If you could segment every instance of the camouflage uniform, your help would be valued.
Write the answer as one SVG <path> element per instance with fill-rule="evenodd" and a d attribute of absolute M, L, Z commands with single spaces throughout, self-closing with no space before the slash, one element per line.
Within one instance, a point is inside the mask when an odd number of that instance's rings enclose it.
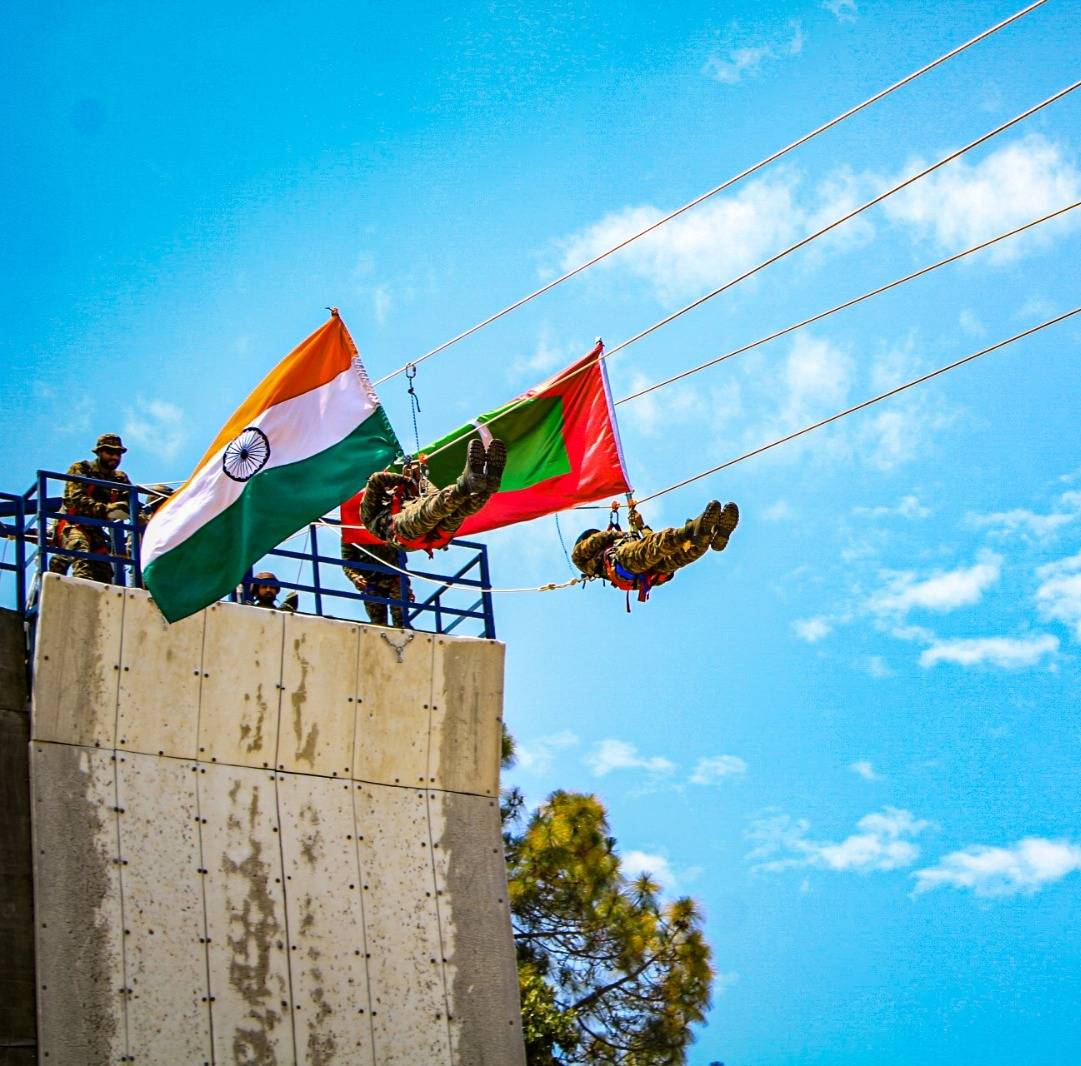
<path fill-rule="evenodd" d="M 84 516 L 105 519 L 116 509 L 128 510 L 129 494 L 121 488 L 112 489 L 70 481 L 65 483 L 62 511 L 69 516 Z M 58 546 L 70 550 L 108 554 L 114 553 L 107 530 L 102 526 L 79 525 L 72 519 L 64 519 L 58 539 Z M 49 561 L 50 572 L 65 574 L 70 567 L 73 576 L 108 583 L 113 580 L 113 566 L 107 562 L 55 556 Z M 92 461 L 82 460 L 70 465 L 67 475 L 117 482 L 117 486 L 131 486 L 131 481 L 123 471 L 105 467 L 99 457 Z M 107 434 L 98 438 L 95 454 L 105 447 L 124 453 L 119 436 Z"/>
<path fill-rule="evenodd" d="M 606 578 L 605 558 L 610 548 L 615 562 L 631 574 L 642 575 L 651 573 L 669 575 L 697 560 L 710 549 L 723 550 L 738 521 L 738 509 L 733 502 L 722 508 L 719 502 L 712 500 L 699 518 L 690 520 L 681 527 L 654 532 L 643 526 L 642 537 L 617 529 L 587 531 L 578 539 L 572 552 L 572 562 L 586 577 Z"/>
<path fill-rule="evenodd" d="M 344 567 L 346 576 L 359 592 L 389 599 L 403 598 L 402 581 L 406 582 L 404 598 L 409 599 L 409 581 L 398 574 L 370 571 L 363 571 L 350 567 Z M 341 546 L 341 556 L 344 560 L 361 563 L 374 561 L 393 566 L 400 566 L 399 548 L 391 544 L 376 544 L 360 546 L 343 542 Z M 364 605 L 370 622 L 376 625 L 387 626 L 388 606 L 393 627 L 403 628 L 405 624 L 403 607 L 366 601 Z"/>
<path fill-rule="evenodd" d="M 499 488 L 506 459 L 506 450 L 502 441 L 493 440 L 486 452 L 481 441 L 475 438 L 470 441 L 465 471 L 455 484 L 436 490 L 418 470 L 414 476 L 387 471 L 376 472 L 369 477 L 361 507 L 361 518 L 366 528 L 383 542 L 404 545 L 428 537 L 451 537 L 468 517 L 480 511 Z M 394 492 L 400 488 L 403 492 L 403 505 L 396 515 L 392 511 Z"/>

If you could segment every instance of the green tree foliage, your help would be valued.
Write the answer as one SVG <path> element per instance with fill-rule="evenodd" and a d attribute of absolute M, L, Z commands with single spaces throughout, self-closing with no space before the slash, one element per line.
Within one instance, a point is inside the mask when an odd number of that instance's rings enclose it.
<path fill-rule="evenodd" d="M 632 879 L 624 878 L 603 805 L 595 796 L 555 792 L 522 826 L 522 798 L 513 792 L 504 795 L 503 806 L 511 904 L 518 955 L 524 1029 L 530 1066 L 616 1066 L 676 1066 L 685 1062 L 693 1023 L 701 1022 L 709 1005 L 712 976 L 710 951 L 701 931 L 702 917 L 692 899 L 661 900 L 659 885 L 647 875 Z M 512 758 L 513 744 L 503 750 Z"/>

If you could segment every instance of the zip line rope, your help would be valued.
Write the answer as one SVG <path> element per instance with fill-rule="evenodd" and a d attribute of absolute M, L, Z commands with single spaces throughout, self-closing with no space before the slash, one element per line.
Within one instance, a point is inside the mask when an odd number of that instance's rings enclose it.
<path fill-rule="evenodd" d="M 945 165 L 949 163 L 1081 87 L 1080 79 L 961 148 L 955 150 L 935 163 L 912 175 L 825 226 L 785 248 L 716 289 L 707 293 L 636 334 L 609 351 L 607 357 L 614 355 L 718 295 L 724 292 L 874 206 Z"/>
<path fill-rule="evenodd" d="M 927 274 L 941 267 L 955 262 L 965 257 L 1081 207 L 1080 200 L 931 264 L 891 282 L 869 291 L 735 349 L 634 392 L 614 402 L 614 406 L 619 406 L 730 359 L 830 316 Z"/>
<path fill-rule="evenodd" d="M 1080 79 L 972 141 L 886 190 L 858 207 L 772 256 L 716 289 L 698 298 L 602 354 L 600 359 L 608 359 L 673 321 L 830 231 L 1003 132 L 1081 87 Z M 504 408 L 484 425 L 489 430 L 500 419 L 510 414 L 532 399 L 532 393 L 527 393 Z M 428 460 L 466 439 L 476 428 L 471 424 L 462 434 L 449 440 L 425 456 Z M 554 387 L 589 369 L 592 364 L 587 364 L 552 380 L 548 386 Z"/>
<path fill-rule="evenodd" d="M 829 417 L 811 424 L 725 462 L 636 500 L 637 504 L 643 504 L 706 477 L 772 449 L 920 384 L 1065 320 L 1081 312 L 1081 305 L 980 350 L 843 410 Z"/>
<path fill-rule="evenodd" d="M 598 254 L 395 370 L 376 380 L 373 388 L 433 357 L 603 260 L 665 224 L 793 151 L 952 58 L 1045 4 L 1047 0 L 1035 1 L 877 93 L 747 168 L 643 229 Z"/>

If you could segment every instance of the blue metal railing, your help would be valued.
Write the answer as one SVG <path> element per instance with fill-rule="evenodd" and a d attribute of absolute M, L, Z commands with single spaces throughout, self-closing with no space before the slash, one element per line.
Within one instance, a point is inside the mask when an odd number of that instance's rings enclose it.
<path fill-rule="evenodd" d="M 158 494 L 137 485 L 129 486 L 50 471 L 39 471 L 34 485 L 23 494 L 0 493 L 0 533 L 3 539 L 3 554 L 0 558 L 0 588 L 8 588 L 7 574 L 14 575 L 12 604 L 21 614 L 32 608 L 35 587 L 53 560 L 83 560 L 111 566 L 113 584 L 143 588 L 140 552 L 145 499 Z M 422 599 L 411 594 L 410 580 L 373 558 L 355 562 L 320 552 L 320 524 L 309 524 L 301 550 L 290 546 L 297 536 L 270 552 L 246 574 L 229 598 L 240 603 L 250 600 L 254 571 L 272 569 L 282 589 L 295 591 L 302 599 L 300 609 L 320 616 L 359 618 L 357 608 L 366 602 L 402 608 L 406 626 L 448 634 L 467 621 L 479 623 L 479 635 L 495 639 L 495 626 L 486 546 L 477 542 L 453 541 L 446 550 L 454 570 L 448 575 L 406 566 L 406 553 L 399 553 L 399 565 L 415 578 L 433 582 L 433 590 Z M 78 515 L 78 526 L 100 528 L 107 547 L 89 552 L 62 547 L 55 537 L 55 523 L 62 518 L 63 485 L 70 482 L 99 486 L 118 493 L 117 504 L 126 503 L 130 519 L 103 519 Z M 400 579 L 397 598 L 357 591 L 345 574 L 346 568 L 366 574 L 390 574 Z M 278 572 L 296 563 L 293 581 Z"/>

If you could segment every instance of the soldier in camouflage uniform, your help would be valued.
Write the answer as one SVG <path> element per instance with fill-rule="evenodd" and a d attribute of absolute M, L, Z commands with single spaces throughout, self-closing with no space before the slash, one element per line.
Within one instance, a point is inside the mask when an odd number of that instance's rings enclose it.
<path fill-rule="evenodd" d="M 343 569 L 346 576 L 359 592 L 389 599 L 402 599 L 402 576 L 398 574 L 373 571 L 362 571 L 348 566 Z M 351 562 L 378 562 L 393 566 L 399 566 L 399 549 L 393 544 L 374 544 L 361 546 L 342 541 L 341 558 Z M 364 605 L 370 622 L 376 625 L 387 626 L 388 604 L 365 601 Z M 403 607 L 389 605 L 392 624 L 397 628 L 403 628 L 405 624 Z M 412 599 L 408 579 L 405 579 L 405 599 Z"/>
<path fill-rule="evenodd" d="M 74 516 L 127 521 L 129 517 L 129 495 L 123 488 L 131 485 L 130 478 L 119 469 L 120 457 L 126 450 L 119 435 L 103 434 L 98 439 L 94 450 L 96 460 L 79 460 L 68 468 L 67 475 L 115 482 L 118 487 L 113 489 L 71 481 L 65 484 L 62 511 L 67 517 L 58 522 L 54 532 L 58 546 L 65 549 L 104 554 L 113 554 L 106 527 L 94 525 L 79 525 Z M 113 580 L 113 567 L 107 562 L 78 558 L 74 559 L 56 556 L 49 563 L 50 572 L 65 574 L 70 567 L 73 576 L 108 583 Z"/>
<path fill-rule="evenodd" d="M 732 502 L 723 506 L 715 500 L 709 503 L 699 518 L 690 520 L 681 527 L 652 532 L 632 512 L 633 533 L 614 528 L 602 531 L 591 528 L 579 536 L 572 552 L 572 562 L 587 577 L 608 579 L 619 588 L 638 591 L 640 600 L 645 600 L 651 586 L 670 580 L 675 571 L 697 560 L 711 548 L 723 551 L 739 519 L 738 507 Z"/>
<path fill-rule="evenodd" d="M 401 475 L 389 470 L 377 472 L 369 477 L 361 507 L 361 518 L 368 531 L 385 543 L 396 545 L 408 551 L 445 546 L 468 517 L 480 511 L 500 486 L 507 455 L 504 441 L 493 439 L 486 451 L 482 442 L 475 438 L 469 442 L 465 468 L 457 482 L 437 491 L 425 477 L 421 463 L 407 463 Z"/>

